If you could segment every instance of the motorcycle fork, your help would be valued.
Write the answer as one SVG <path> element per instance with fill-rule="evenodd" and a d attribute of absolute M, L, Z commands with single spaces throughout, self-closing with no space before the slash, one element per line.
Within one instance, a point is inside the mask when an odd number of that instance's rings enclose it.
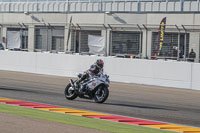
<path fill-rule="evenodd" d="M 75 89 L 73 90 L 77 90 L 77 89 L 74 85 L 74 83 L 72 79 L 70 79 L 70 82 L 71 86 Z"/>

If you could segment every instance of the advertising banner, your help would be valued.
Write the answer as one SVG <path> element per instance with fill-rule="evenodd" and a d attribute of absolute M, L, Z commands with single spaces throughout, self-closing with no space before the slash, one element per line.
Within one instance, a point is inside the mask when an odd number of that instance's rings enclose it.
<path fill-rule="evenodd" d="M 166 17 L 164 17 L 161 22 L 160 25 L 158 35 L 158 50 L 157 55 L 159 56 L 162 49 L 164 40 L 164 36 L 166 25 Z"/>
<path fill-rule="evenodd" d="M 105 54 L 105 37 L 92 35 L 88 35 L 88 42 L 89 52 L 93 54 Z"/>

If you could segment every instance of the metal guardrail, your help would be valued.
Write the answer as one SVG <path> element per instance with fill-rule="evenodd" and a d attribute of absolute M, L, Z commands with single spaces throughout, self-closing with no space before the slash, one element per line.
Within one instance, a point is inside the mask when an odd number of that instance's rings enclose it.
<path fill-rule="evenodd" d="M 109 1 L 107 0 L 81 0 L 77 1 L 67 0 L 52 0 L 54 1 L 49 0 L 45 0 L 41 1 L 37 0 L 11 0 L 1 0 L 0 3 L 0 12 L 139 12 L 137 13 L 144 12 L 199 12 L 200 10 L 200 0 L 184 0 L 152 0 L 127 0 L 124 1 L 120 0 Z"/>

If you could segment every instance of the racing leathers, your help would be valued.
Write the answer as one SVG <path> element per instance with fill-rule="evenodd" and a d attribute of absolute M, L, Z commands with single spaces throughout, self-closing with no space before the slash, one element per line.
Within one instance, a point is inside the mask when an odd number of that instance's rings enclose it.
<path fill-rule="evenodd" d="M 103 73 L 103 69 L 99 68 L 96 64 L 92 65 L 91 66 L 85 73 L 84 71 L 84 73 L 80 79 L 75 83 L 78 84 L 86 79 L 87 79 L 91 76 L 98 76 L 102 71 Z M 83 92 L 86 88 L 86 84 L 85 84 L 80 88 L 80 92 Z"/>

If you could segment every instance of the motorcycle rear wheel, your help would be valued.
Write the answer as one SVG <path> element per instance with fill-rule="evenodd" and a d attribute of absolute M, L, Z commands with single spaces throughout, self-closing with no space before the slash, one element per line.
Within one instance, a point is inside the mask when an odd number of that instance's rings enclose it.
<path fill-rule="evenodd" d="M 64 92 L 65 94 L 66 99 L 71 100 L 75 100 L 73 99 L 77 98 L 78 95 L 76 94 L 75 89 L 71 86 L 70 82 L 66 87 Z"/>
<path fill-rule="evenodd" d="M 94 99 L 96 103 L 102 103 L 106 101 L 109 95 L 109 91 L 107 87 L 103 86 L 99 86 L 94 95 Z"/>

